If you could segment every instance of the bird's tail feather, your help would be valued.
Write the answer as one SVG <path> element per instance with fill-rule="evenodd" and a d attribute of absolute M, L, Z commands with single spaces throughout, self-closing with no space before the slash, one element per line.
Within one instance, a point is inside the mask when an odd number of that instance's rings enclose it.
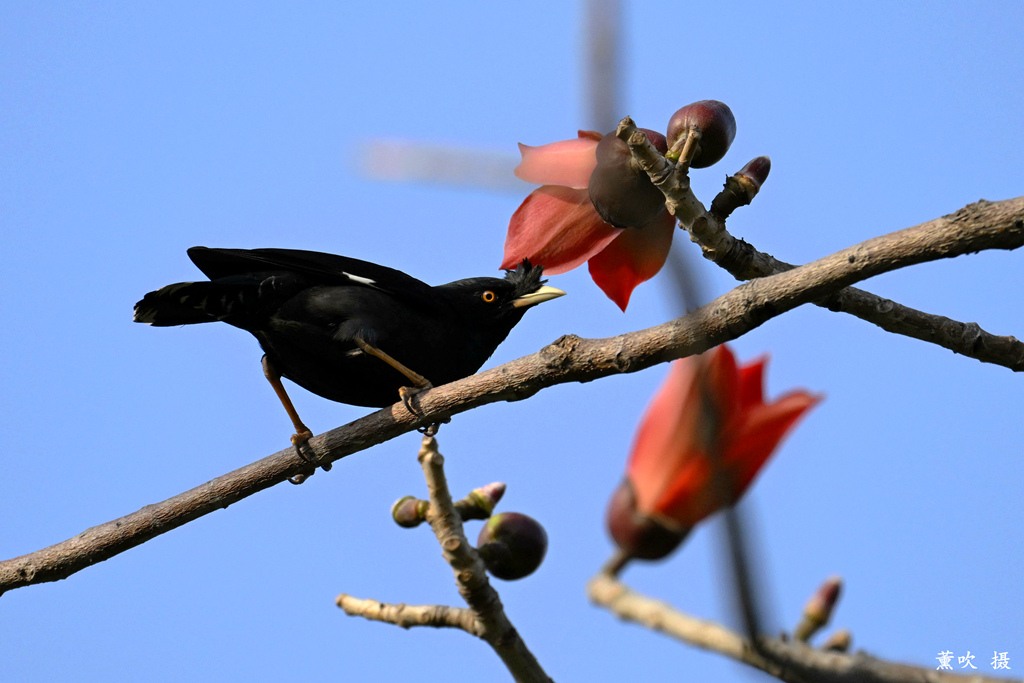
<path fill-rule="evenodd" d="M 248 298 L 254 294 L 252 287 L 203 281 L 171 284 L 148 294 L 134 306 L 133 321 L 157 326 L 171 326 L 221 321 L 226 321 L 244 310 Z"/>

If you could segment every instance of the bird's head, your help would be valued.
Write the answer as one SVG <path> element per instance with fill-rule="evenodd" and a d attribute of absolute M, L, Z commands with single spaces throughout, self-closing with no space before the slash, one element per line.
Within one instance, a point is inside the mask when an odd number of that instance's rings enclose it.
<path fill-rule="evenodd" d="M 542 266 L 535 266 L 525 260 L 514 269 L 507 269 L 505 278 L 484 277 L 461 280 L 440 287 L 453 297 L 453 301 L 460 311 L 470 319 L 507 322 L 509 329 L 517 323 L 527 309 L 540 303 L 566 295 L 564 291 L 546 285 L 542 277 Z"/>
<path fill-rule="evenodd" d="M 542 279 L 543 267 L 539 265 L 533 266 L 528 259 L 524 259 L 515 269 L 506 270 L 506 275 L 504 281 L 506 288 L 511 287 L 510 299 L 508 303 L 514 308 L 525 309 L 548 300 L 564 296 L 565 292 L 559 289 L 545 285 L 546 280 Z"/>

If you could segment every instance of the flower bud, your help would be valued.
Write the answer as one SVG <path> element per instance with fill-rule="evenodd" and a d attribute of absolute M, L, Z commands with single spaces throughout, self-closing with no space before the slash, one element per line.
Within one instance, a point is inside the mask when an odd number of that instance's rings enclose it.
<path fill-rule="evenodd" d="M 418 526 L 424 521 L 428 505 L 427 501 L 423 501 L 418 499 L 413 496 L 405 496 L 394 503 L 391 510 L 393 520 L 400 526 L 406 528 L 413 528 Z"/>
<path fill-rule="evenodd" d="M 712 165 L 723 158 L 733 141 L 736 131 L 736 121 L 729 107 L 720 101 L 712 100 L 703 100 L 685 106 L 675 112 L 669 122 L 667 134 L 667 144 L 673 151 L 669 157 L 678 159 L 679 150 L 675 149 L 677 141 L 684 141 L 691 131 L 699 132 L 700 136 L 697 148 L 690 161 L 691 168 L 704 168 Z"/>
<path fill-rule="evenodd" d="M 755 194 L 761 187 L 766 180 L 770 172 L 771 166 L 770 158 L 766 156 L 759 156 L 747 163 L 736 175 L 740 177 L 741 181 L 750 182 Z"/>
<path fill-rule="evenodd" d="M 534 572 L 540 565 L 545 555 L 548 542 L 546 531 L 535 519 L 521 513 L 505 512 L 490 517 L 481 530 L 478 540 L 478 552 L 489 573 L 497 578 L 505 580 L 515 580 L 523 578 Z"/>
<path fill-rule="evenodd" d="M 687 536 L 689 529 L 674 529 L 663 522 L 638 512 L 633 487 L 628 478 L 623 480 L 612 495 L 607 512 L 607 523 L 610 534 L 621 550 L 632 558 L 648 560 L 657 560 L 668 556 Z"/>
<path fill-rule="evenodd" d="M 655 218 L 665 207 L 665 198 L 661 191 L 651 183 L 649 176 L 633 159 L 629 146 L 613 132 L 603 136 L 596 149 L 597 164 L 592 173 L 588 185 L 591 202 L 603 220 L 618 228 L 641 228 Z M 663 155 L 667 149 L 665 138 L 660 133 L 640 128 L 647 136 L 649 140 Z"/>
<path fill-rule="evenodd" d="M 807 641 L 819 630 L 827 624 L 838 601 L 842 586 L 842 578 L 837 576 L 832 576 L 822 583 L 804 607 L 802 618 L 794 633 L 796 640 Z"/>
<path fill-rule="evenodd" d="M 475 519 L 486 519 L 490 517 L 495 507 L 502 497 L 506 489 L 506 484 L 502 482 L 495 482 L 473 490 L 463 499 L 455 502 L 454 506 L 464 521 Z"/>
<path fill-rule="evenodd" d="M 715 197 L 709 211 L 723 218 L 727 218 L 736 208 L 750 204 L 767 178 L 771 167 L 770 157 L 760 156 L 750 161 L 737 173 L 727 178 L 724 189 Z"/>

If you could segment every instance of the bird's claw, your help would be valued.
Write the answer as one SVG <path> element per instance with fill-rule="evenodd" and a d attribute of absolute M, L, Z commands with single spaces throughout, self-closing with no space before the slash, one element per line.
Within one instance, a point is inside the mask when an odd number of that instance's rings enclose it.
<path fill-rule="evenodd" d="M 441 425 L 449 423 L 452 419 L 448 417 L 436 422 L 434 422 L 428 425 L 417 428 L 417 431 L 427 436 L 432 437 L 436 435 Z"/>
<path fill-rule="evenodd" d="M 416 405 L 416 398 L 422 393 L 432 388 L 434 386 L 428 381 L 423 386 L 409 387 L 399 387 L 399 395 L 404 406 L 410 413 L 416 416 L 421 416 L 425 413 Z"/>
<path fill-rule="evenodd" d="M 300 455 L 302 447 L 308 447 L 308 441 L 313 435 L 309 430 L 305 430 L 296 433 L 291 436 L 291 443 L 298 449 L 300 449 Z"/>
<path fill-rule="evenodd" d="M 308 442 L 313 435 L 310 431 L 304 430 L 292 435 L 291 441 L 299 457 L 308 462 L 316 467 L 321 467 L 325 472 L 330 470 L 333 465 L 329 462 L 322 462 Z M 292 482 L 296 484 L 302 482 Z"/>

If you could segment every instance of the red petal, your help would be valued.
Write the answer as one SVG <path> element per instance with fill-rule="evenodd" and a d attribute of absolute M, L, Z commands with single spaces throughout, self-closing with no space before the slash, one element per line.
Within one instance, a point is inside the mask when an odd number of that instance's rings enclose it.
<path fill-rule="evenodd" d="M 749 411 L 745 417 L 744 424 L 739 425 L 734 440 L 725 453 L 726 464 L 734 479 L 735 497 L 739 497 L 746 489 L 782 440 L 803 414 L 821 400 L 823 396 L 801 391 L 797 391 L 786 395 L 771 404 Z"/>
<path fill-rule="evenodd" d="M 543 265 L 547 274 L 564 273 L 580 265 L 604 249 L 622 231 L 604 222 L 591 204 L 587 190 L 578 190 L 558 185 L 545 185 L 531 193 L 520 206 L 510 220 L 505 246 L 502 268 L 515 268 L 525 257 L 535 264 Z"/>
<path fill-rule="evenodd" d="M 681 416 L 691 423 L 686 461 L 677 465 L 675 470 L 663 473 L 667 480 L 658 500 L 654 504 L 655 512 L 681 526 L 692 526 L 728 501 L 720 499 L 717 491 L 712 488 L 712 464 L 707 454 L 709 450 L 724 454 L 729 443 L 731 425 L 737 422 L 740 386 L 739 375 L 734 354 L 729 347 L 723 344 L 700 356 L 691 359 L 695 374 L 692 390 L 692 399 L 685 408 L 693 416 Z M 706 414 L 702 401 L 709 396 L 718 414 L 718 433 L 710 433 L 708 424 L 698 424 Z M 718 440 L 717 448 L 711 448 L 710 437 Z M 725 466 L 724 457 L 721 466 Z"/>
<path fill-rule="evenodd" d="M 740 392 L 739 399 L 741 409 L 749 409 L 763 404 L 763 378 L 767 357 L 762 357 L 739 369 Z"/>
<path fill-rule="evenodd" d="M 675 228 L 675 218 L 664 210 L 660 215 L 643 227 L 626 229 L 602 251 L 591 258 L 588 265 L 591 276 L 595 283 L 625 312 L 632 292 L 637 285 L 651 278 L 662 268 L 668 255 Z"/>
<path fill-rule="evenodd" d="M 535 147 L 519 144 L 522 160 L 514 171 L 515 175 L 525 181 L 545 185 L 561 185 L 578 189 L 586 189 L 592 172 L 597 163 L 596 156 L 597 142 L 589 137 L 581 136 L 576 139 L 566 140 Z"/>
<path fill-rule="evenodd" d="M 657 506 L 657 515 L 667 518 L 674 524 L 688 529 L 723 506 L 711 486 L 711 470 L 709 461 L 704 454 L 700 454 L 688 463 L 685 469 L 679 472 L 669 488 L 665 490 Z"/>
<path fill-rule="evenodd" d="M 742 387 L 740 373 L 735 356 L 732 351 L 726 344 L 722 344 L 703 355 L 707 362 L 706 375 L 707 389 L 721 412 L 718 418 L 723 429 L 728 428 L 739 413 Z"/>
<path fill-rule="evenodd" d="M 804 391 L 793 392 L 768 405 L 761 404 L 764 358 L 738 370 L 731 349 L 723 345 L 702 356 L 675 363 L 669 378 L 652 403 L 639 429 L 628 469 L 628 475 L 636 493 L 638 511 L 663 518 L 680 527 L 691 527 L 720 508 L 739 499 L 786 435 L 804 413 L 822 398 Z M 711 487 L 712 466 L 705 449 L 700 421 L 702 381 L 723 414 L 719 448 L 723 476 L 728 477 L 729 492 L 723 497 Z"/>
<path fill-rule="evenodd" d="M 648 407 L 637 430 L 627 469 L 628 476 L 633 484 L 638 510 L 646 515 L 658 512 L 658 504 L 670 482 L 692 457 L 695 445 L 699 399 L 696 380 L 697 360 L 691 357 L 674 362 L 664 383 Z"/>

